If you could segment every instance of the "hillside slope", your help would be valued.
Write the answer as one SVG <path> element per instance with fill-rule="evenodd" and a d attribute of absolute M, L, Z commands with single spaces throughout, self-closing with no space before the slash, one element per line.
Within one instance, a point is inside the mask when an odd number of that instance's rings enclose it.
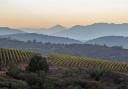
<path fill-rule="evenodd" d="M 90 40 L 85 43 L 89 44 L 93 44 L 106 45 L 111 47 L 114 46 L 122 46 L 124 48 L 128 49 L 128 44 L 127 46 L 128 42 L 128 37 L 118 36 L 104 36 L 106 37 L 102 37 Z"/>
<path fill-rule="evenodd" d="M 2 38 L 8 38 L 17 40 L 22 41 L 34 41 L 34 40 L 38 42 L 47 43 L 53 43 L 66 44 L 80 43 L 82 43 L 80 41 L 72 39 L 61 37 L 51 36 L 39 34 L 33 33 L 25 33 L 21 34 L 17 34 L 7 35 L 0 36 Z"/>
<path fill-rule="evenodd" d="M 99 60 L 98 59 L 84 58 L 74 56 L 60 55 L 51 55 L 53 56 L 49 56 L 49 63 L 56 66 L 59 66 L 71 68 L 78 68 L 87 69 L 91 69 L 91 68 L 93 69 L 106 70 L 120 72 L 128 73 L 128 63 L 123 63 L 115 61 Z"/>
<path fill-rule="evenodd" d="M 7 39 L 0 39 L 0 47 L 5 48 L 13 48 L 22 49 L 31 50 L 33 51 L 42 53 L 42 55 L 59 54 L 64 54 L 78 56 L 83 57 L 87 57 L 100 59 L 113 60 L 123 61 L 128 62 L 128 51 L 127 49 L 123 49 L 119 47 L 111 47 L 95 45 L 83 44 L 72 44 L 68 45 L 60 44 L 53 44 L 47 43 L 45 44 L 37 42 L 26 42 L 13 40 Z"/>
<path fill-rule="evenodd" d="M 34 52 L 28 51 L 26 51 L 14 49 L 0 48 L 0 68 L 5 67 L 6 65 L 6 67 L 11 65 L 12 64 L 19 64 L 24 63 L 24 64 L 28 62 L 34 55 L 38 55 L 39 54 Z"/>
<path fill-rule="evenodd" d="M 12 34 L 25 33 L 25 32 L 18 29 L 11 28 L 7 27 L 0 27 L 0 35 L 7 35 Z"/>
<path fill-rule="evenodd" d="M 40 34 L 51 35 L 55 33 L 60 32 L 68 29 L 66 29 L 66 28 L 60 25 L 57 25 L 53 26 L 49 28 L 34 28 L 36 29 L 32 28 L 23 28 L 20 30 L 30 33 L 35 33 Z"/>

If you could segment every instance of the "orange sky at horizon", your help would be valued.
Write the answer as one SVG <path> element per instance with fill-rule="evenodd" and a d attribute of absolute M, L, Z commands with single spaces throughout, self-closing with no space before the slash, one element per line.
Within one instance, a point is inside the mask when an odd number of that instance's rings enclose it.
<path fill-rule="evenodd" d="M 0 26 L 17 27 L 36 28 L 40 28 L 44 27 L 47 28 L 55 25 L 58 24 L 62 25 L 66 27 L 70 27 L 77 24 L 78 25 L 86 25 L 95 23 L 99 23 L 103 22 L 108 23 L 128 23 L 128 0 L 1 0 L 0 3 Z"/>

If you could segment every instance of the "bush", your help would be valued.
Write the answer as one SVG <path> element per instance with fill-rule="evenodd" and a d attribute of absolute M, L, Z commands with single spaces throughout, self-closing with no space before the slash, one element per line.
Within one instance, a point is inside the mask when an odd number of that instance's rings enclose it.
<path fill-rule="evenodd" d="M 45 75 L 43 71 L 40 71 L 39 74 L 31 72 L 27 72 L 21 73 L 17 76 L 22 80 L 23 80 L 27 82 L 31 89 L 43 89 L 43 85 L 45 80 Z"/>
<path fill-rule="evenodd" d="M 62 82 L 60 78 L 54 77 L 46 77 L 44 84 L 44 89 L 63 89 L 62 86 Z"/>
<path fill-rule="evenodd" d="M 105 70 L 95 69 L 88 69 L 87 71 L 91 78 L 97 81 L 99 81 L 103 75 L 106 71 Z"/>
<path fill-rule="evenodd" d="M 30 89 L 28 85 L 25 81 L 13 79 L 6 78 L 4 77 L 0 77 L 0 89 Z"/>
<path fill-rule="evenodd" d="M 68 89 L 85 89 L 80 87 L 81 86 L 77 86 L 73 85 L 75 86 L 71 85 L 73 86 L 68 86 Z"/>
<path fill-rule="evenodd" d="M 16 66 L 18 65 L 13 64 L 11 65 L 10 65 L 8 70 L 7 75 L 12 76 L 10 77 L 16 78 L 16 76 L 22 71 Z"/>

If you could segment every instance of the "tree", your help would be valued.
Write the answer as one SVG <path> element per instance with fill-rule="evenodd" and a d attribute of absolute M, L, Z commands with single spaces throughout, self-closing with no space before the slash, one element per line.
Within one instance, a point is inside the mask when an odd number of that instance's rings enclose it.
<path fill-rule="evenodd" d="M 39 55 L 35 56 L 31 59 L 29 64 L 27 68 L 27 71 L 32 72 L 39 73 L 41 71 L 48 72 L 49 68 L 48 63 L 47 65 L 46 57 L 43 57 Z"/>

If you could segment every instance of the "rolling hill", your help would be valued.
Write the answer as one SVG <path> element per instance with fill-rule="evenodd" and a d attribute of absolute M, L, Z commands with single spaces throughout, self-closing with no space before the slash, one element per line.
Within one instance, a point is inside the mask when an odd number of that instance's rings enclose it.
<path fill-rule="evenodd" d="M 0 35 L 7 35 L 12 34 L 25 33 L 25 32 L 18 29 L 11 28 L 7 27 L 0 27 Z"/>
<path fill-rule="evenodd" d="M 124 49 L 117 47 L 111 47 L 95 45 L 87 44 L 54 44 L 48 43 L 32 42 L 25 42 L 21 41 L 11 40 L 7 38 L 6 39 L 4 38 L 0 38 L 0 47 L 3 48 L 14 48 L 19 49 L 30 50 L 35 52 L 39 52 L 43 55 L 47 56 L 53 54 L 63 54 L 76 56 L 83 57 L 95 58 L 99 59 L 112 60 L 128 62 L 128 49 Z"/>
<path fill-rule="evenodd" d="M 85 43 L 90 44 L 106 45 L 111 47 L 114 46 L 122 46 L 124 48 L 128 49 L 128 44 L 127 46 L 128 42 L 128 37 L 118 36 L 104 36 L 106 37 L 102 37 L 90 40 Z"/>
<path fill-rule="evenodd" d="M 35 33 L 40 34 L 51 35 L 55 33 L 60 32 L 68 29 L 66 29 L 66 28 L 60 25 L 55 25 L 55 26 L 48 28 L 38 28 L 40 29 L 36 28 L 38 29 L 34 28 L 36 29 L 28 28 L 22 28 L 23 31 L 30 33 Z"/>
<path fill-rule="evenodd" d="M 49 56 L 49 61 L 48 59 L 49 63 L 51 63 L 53 65 L 62 66 L 70 68 L 76 67 L 77 68 L 90 69 L 88 68 L 96 69 L 114 71 L 123 72 L 128 73 L 128 65 L 127 63 L 123 63 L 114 61 L 109 61 L 94 59 L 88 58 L 84 58 L 72 56 L 62 55 L 51 55 L 53 56 Z"/>
<path fill-rule="evenodd" d="M 51 36 L 39 34 L 33 33 L 22 33 L 24 34 L 20 33 L 22 34 L 18 34 L 6 35 L 0 36 L 2 38 L 8 38 L 17 40 L 22 41 L 35 41 L 45 43 L 49 43 L 64 44 L 69 44 L 82 43 L 80 41 L 72 39 L 61 37 Z"/>

